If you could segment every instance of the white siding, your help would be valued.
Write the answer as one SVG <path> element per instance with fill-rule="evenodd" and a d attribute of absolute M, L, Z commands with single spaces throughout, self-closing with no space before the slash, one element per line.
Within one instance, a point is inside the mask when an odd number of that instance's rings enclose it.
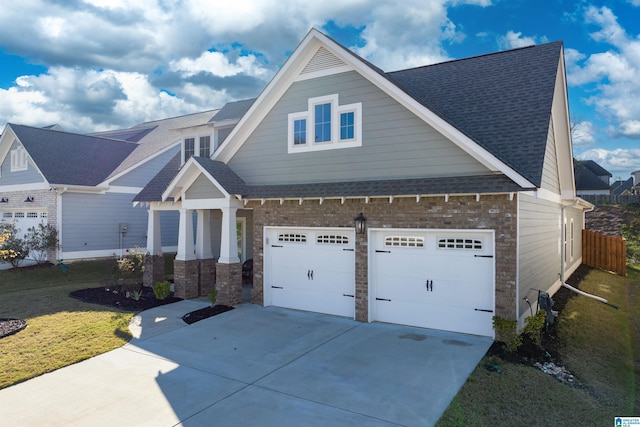
<path fill-rule="evenodd" d="M 549 128 L 542 176 L 541 188 L 554 192 L 556 194 L 560 194 L 560 188 L 558 168 L 558 160 L 556 152 L 556 146 L 553 127 L 553 122 L 551 120 Z"/>

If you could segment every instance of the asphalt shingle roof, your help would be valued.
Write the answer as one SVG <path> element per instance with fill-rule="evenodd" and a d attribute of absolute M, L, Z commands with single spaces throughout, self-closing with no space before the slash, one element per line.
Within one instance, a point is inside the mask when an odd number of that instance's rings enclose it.
<path fill-rule="evenodd" d="M 597 163 L 595 161 L 591 160 L 584 160 L 580 161 L 576 161 L 575 163 L 577 163 L 581 164 L 595 174 L 595 175 L 600 176 L 605 176 L 612 177 L 612 174 Z"/>
<path fill-rule="evenodd" d="M 133 200 L 135 202 L 143 202 L 160 201 L 162 198 L 162 194 L 166 189 L 172 180 L 179 172 L 181 164 L 181 153 L 177 153 L 158 173 L 155 177 L 151 179 L 143 189 L 137 194 Z"/>
<path fill-rule="evenodd" d="M 577 191 L 584 190 L 607 190 L 611 187 L 605 182 L 589 168 L 582 162 L 574 162 L 574 172 L 576 188 Z"/>
<path fill-rule="evenodd" d="M 217 114 L 208 121 L 212 122 L 216 122 L 229 119 L 238 119 L 242 117 L 255 102 L 255 98 L 251 99 L 229 102 L 223 106 Z"/>
<path fill-rule="evenodd" d="M 137 144 L 124 141 L 120 141 L 97 137 L 32 127 L 23 125 L 9 124 L 8 126 L 12 129 L 48 182 L 54 184 L 93 186 L 100 184 L 133 152 Z"/>
<path fill-rule="evenodd" d="M 461 131 L 474 141 L 539 187 L 541 183 L 543 165 L 556 78 L 562 46 L 561 41 L 544 44 L 405 70 L 387 73 L 388 78 L 416 100 Z"/>

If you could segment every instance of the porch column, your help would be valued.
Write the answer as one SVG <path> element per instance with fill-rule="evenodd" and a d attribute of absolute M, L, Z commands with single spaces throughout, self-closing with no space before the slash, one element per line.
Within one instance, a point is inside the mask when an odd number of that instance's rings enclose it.
<path fill-rule="evenodd" d="M 180 214 L 179 221 L 178 252 L 177 250 L 176 260 L 186 261 L 196 259 L 195 254 L 193 230 L 193 225 L 192 210 L 181 208 L 179 211 Z"/>
<path fill-rule="evenodd" d="M 174 276 L 175 296 L 181 298 L 194 298 L 199 296 L 199 273 L 198 262 L 195 256 L 195 251 L 193 231 L 193 210 L 182 208 L 179 211 L 180 215 L 179 222 L 178 251 L 174 263 Z"/>
<path fill-rule="evenodd" d="M 197 210 L 197 223 L 196 246 L 195 250 L 199 265 L 199 296 L 207 296 L 213 288 L 215 280 L 215 260 L 213 260 L 211 234 L 211 210 Z"/>
<path fill-rule="evenodd" d="M 231 306 L 238 304 L 242 301 L 242 267 L 237 252 L 236 213 L 238 208 L 232 207 L 225 207 L 220 209 L 222 210 L 222 222 L 220 255 L 216 268 L 216 288 L 218 291 L 218 303 Z"/>
<path fill-rule="evenodd" d="M 147 253 L 144 258 L 143 286 L 150 287 L 156 283 L 164 280 L 164 262 L 161 245 L 161 234 L 160 211 L 149 209 L 148 214 L 147 245 Z"/>
<path fill-rule="evenodd" d="M 148 212 L 147 244 L 147 252 L 151 255 L 159 255 L 162 253 L 161 242 L 161 234 L 160 215 L 160 211 L 150 209 Z"/>
<path fill-rule="evenodd" d="M 237 208 L 231 207 L 221 208 L 222 212 L 222 220 L 221 241 L 220 256 L 217 263 L 226 264 L 239 263 L 240 261 L 238 255 L 236 227 L 236 216 Z"/>

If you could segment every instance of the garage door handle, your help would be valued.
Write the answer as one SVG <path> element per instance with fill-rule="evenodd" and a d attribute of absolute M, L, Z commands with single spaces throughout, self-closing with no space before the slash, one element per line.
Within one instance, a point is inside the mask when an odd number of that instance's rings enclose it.
<path fill-rule="evenodd" d="M 485 309 L 478 309 L 476 308 L 473 310 L 483 312 L 493 313 L 493 310 Z"/>
<path fill-rule="evenodd" d="M 377 301 L 386 301 L 390 302 L 391 301 L 390 299 L 380 298 L 376 298 Z"/>
<path fill-rule="evenodd" d="M 476 255 L 478 254 L 474 255 L 474 257 L 490 258 L 494 258 L 493 257 L 492 255 Z"/>
<path fill-rule="evenodd" d="M 376 253 L 391 253 L 391 251 L 387 250 L 376 250 Z"/>
<path fill-rule="evenodd" d="M 433 280 L 426 280 L 426 283 L 425 283 L 427 291 L 432 292 L 433 290 Z"/>
<path fill-rule="evenodd" d="M 272 284 L 271 288 L 278 289 L 283 289 L 283 287 L 279 286 L 273 286 Z"/>
<path fill-rule="evenodd" d="M 354 249 L 344 248 L 343 247 L 343 251 L 354 251 Z"/>
<path fill-rule="evenodd" d="M 344 294 L 343 294 L 343 296 L 348 297 L 352 297 L 353 299 L 354 295 Z"/>
<path fill-rule="evenodd" d="M 284 246 L 280 245 L 270 245 L 273 247 L 280 247 L 280 248 Z"/>

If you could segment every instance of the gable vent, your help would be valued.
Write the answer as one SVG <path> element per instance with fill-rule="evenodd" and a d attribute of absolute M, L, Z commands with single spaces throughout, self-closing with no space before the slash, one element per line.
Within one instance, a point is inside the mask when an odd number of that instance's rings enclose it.
<path fill-rule="evenodd" d="M 345 66 L 346 63 L 323 47 L 320 47 L 316 53 L 303 70 L 301 74 L 311 73 L 336 67 Z"/>

